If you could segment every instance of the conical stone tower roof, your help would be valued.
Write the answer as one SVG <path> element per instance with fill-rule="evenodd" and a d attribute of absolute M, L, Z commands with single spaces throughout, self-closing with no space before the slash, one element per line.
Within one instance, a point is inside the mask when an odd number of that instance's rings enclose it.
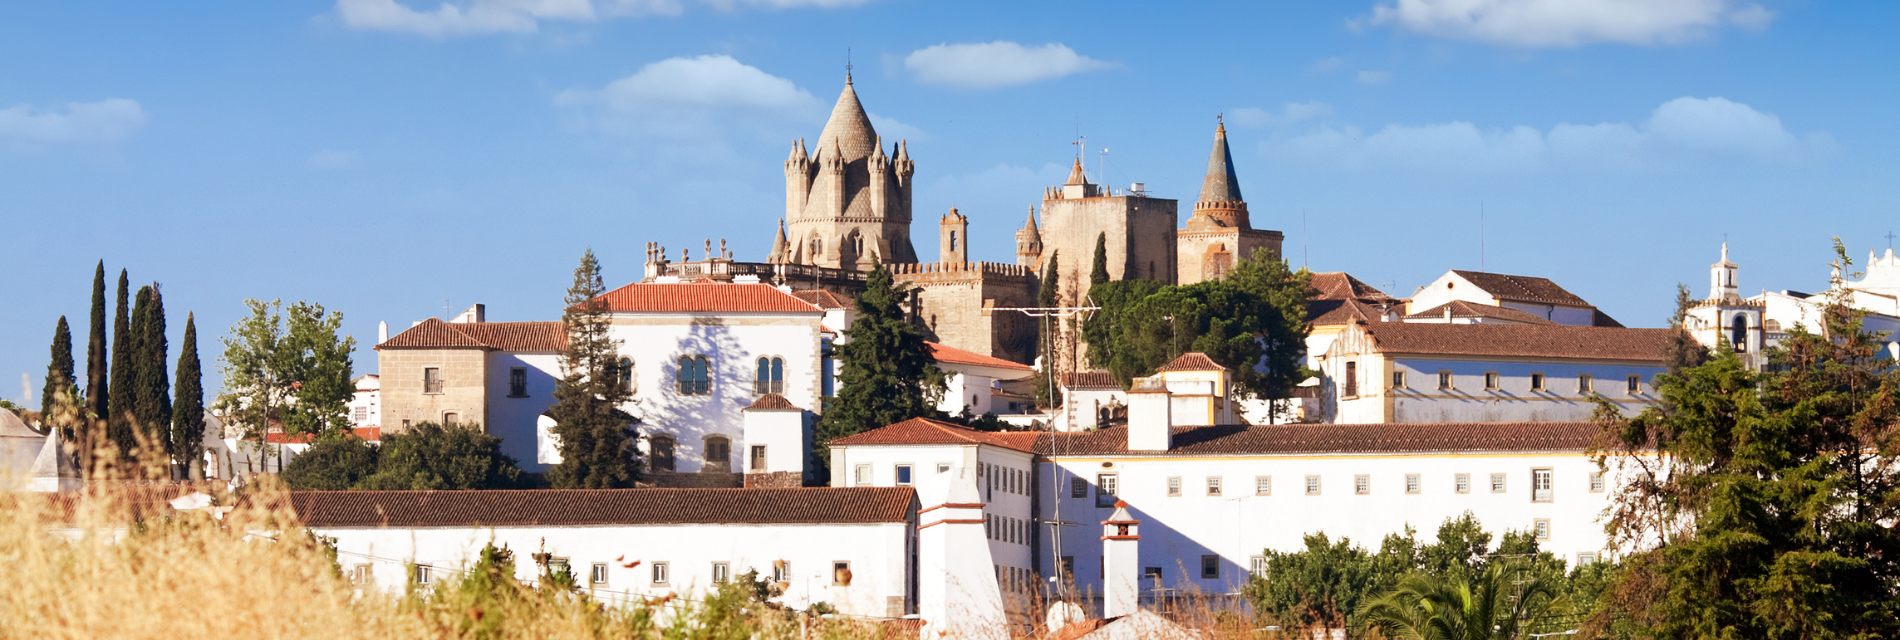
<path fill-rule="evenodd" d="M 1202 202 L 1243 202 L 1223 123 L 1219 123 L 1217 127 L 1215 140 L 1199 199 Z"/>
<path fill-rule="evenodd" d="M 834 142 L 839 153 L 847 163 L 860 161 L 871 155 L 873 148 L 877 146 L 878 137 L 855 91 L 848 74 L 847 81 L 818 139 L 816 147 L 821 156 L 833 149 Z"/>

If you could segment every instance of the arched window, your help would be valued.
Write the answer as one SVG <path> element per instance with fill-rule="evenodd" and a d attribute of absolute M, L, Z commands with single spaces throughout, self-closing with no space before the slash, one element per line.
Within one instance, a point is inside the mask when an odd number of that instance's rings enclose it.
<path fill-rule="evenodd" d="M 609 374 L 614 384 L 624 393 L 631 393 L 633 389 L 633 377 L 634 361 L 628 357 L 621 357 L 616 365 L 610 369 Z"/>
<path fill-rule="evenodd" d="M 672 436 L 665 434 L 655 434 L 649 438 L 649 468 L 654 471 L 672 472 L 675 468 L 674 457 L 675 441 Z"/>
<path fill-rule="evenodd" d="M 755 394 L 762 395 L 768 393 L 784 393 L 784 364 L 782 358 L 772 357 L 759 357 L 757 361 L 757 371 L 755 381 Z"/>
<path fill-rule="evenodd" d="M 958 237 L 956 231 L 953 230 L 949 232 L 949 242 L 948 244 L 949 250 L 953 252 L 957 250 Z"/>
<path fill-rule="evenodd" d="M 1748 337 L 1747 318 L 1745 314 L 1738 314 L 1733 317 L 1730 342 L 1734 350 L 1739 353 L 1747 350 Z"/>
<path fill-rule="evenodd" d="M 710 391 L 710 373 L 709 360 L 704 356 L 682 356 L 679 361 L 679 366 L 677 375 L 678 391 L 680 395 L 707 395 Z"/>
<path fill-rule="evenodd" d="M 823 240 L 819 237 L 814 237 L 811 241 L 811 248 L 812 258 L 816 259 L 823 256 Z"/>
<path fill-rule="evenodd" d="M 456 425 L 459 423 L 459 413 L 455 412 L 444 412 L 442 422 L 445 426 Z"/>
<path fill-rule="evenodd" d="M 705 463 L 702 471 L 707 472 L 727 473 L 731 472 L 730 457 L 730 439 L 722 435 L 712 435 L 706 437 L 704 441 Z"/>

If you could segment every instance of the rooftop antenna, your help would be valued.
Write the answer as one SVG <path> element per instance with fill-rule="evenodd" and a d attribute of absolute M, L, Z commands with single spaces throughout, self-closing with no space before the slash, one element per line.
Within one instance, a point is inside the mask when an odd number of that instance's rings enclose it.
<path fill-rule="evenodd" d="M 853 66 L 851 60 L 851 50 L 848 46 L 847 51 L 847 63 L 846 67 L 847 71 L 847 84 L 851 84 L 852 80 L 852 74 Z"/>
<path fill-rule="evenodd" d="M 444 299 L 444 304 L 443 308 L 444 310 L 443 319 L 447 320 L 451 318 L 450 313 L 450 299 Z"/>

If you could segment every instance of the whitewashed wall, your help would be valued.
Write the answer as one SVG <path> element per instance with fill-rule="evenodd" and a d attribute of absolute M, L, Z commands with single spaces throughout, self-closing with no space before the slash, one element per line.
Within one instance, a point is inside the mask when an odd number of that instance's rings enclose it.
<path fill-rule="evenodd" d="M 488 423 L 483 426 L 488 434 L 502 438 L 501 451 L 515 459 L 524 471 L 535 473 L 546 472 L 551 466 L 540 461 L 537 448 L 538 424 L 541 416 L 554 403 L 553 392 L 560 377 L 559 356 L 554 353 L 522 353 L 492 352 L 487 354 L 487 379 L 485 383 L 485 400 Z M 525 397 L 510 397 L 510 370 L 516 367 L 524 368 L 526 373 L 527 393 Z"/>

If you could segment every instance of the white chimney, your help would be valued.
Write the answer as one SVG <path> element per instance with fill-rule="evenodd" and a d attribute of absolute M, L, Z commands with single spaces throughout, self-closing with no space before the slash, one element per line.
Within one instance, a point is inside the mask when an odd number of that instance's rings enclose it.
<path fill-rule="evenodd" d="M 1139 610 L 1140 577 L 1138 520 L 1134 520 L 1128 512 L 1126 501 L 1118 501 L 1110 518 L 1103 522 L 1105 598 L 1103 606 L 1103 617 L 1107 619 L 1134 614 Z"/>
<path fill-rule="evenodd" d="M 485 305 L 478 303 L 473 305 L 451 320 L 450 323 L 481 323 L 485 322 Z"/>
<path fill-rule="evenodd" d="M 388 323 L 384 321 L 379 322 L 377 345 L 378 344 L 388 341 Z"/>
<path fill-rule="evenodd" d="M 1171 430 L 1172 424 L 1171 395 L 1162 377 L 1137 378 L 1128 394 L 1127 448 L 1131 451 L 1165 451 L 1171 449 Z"/>

